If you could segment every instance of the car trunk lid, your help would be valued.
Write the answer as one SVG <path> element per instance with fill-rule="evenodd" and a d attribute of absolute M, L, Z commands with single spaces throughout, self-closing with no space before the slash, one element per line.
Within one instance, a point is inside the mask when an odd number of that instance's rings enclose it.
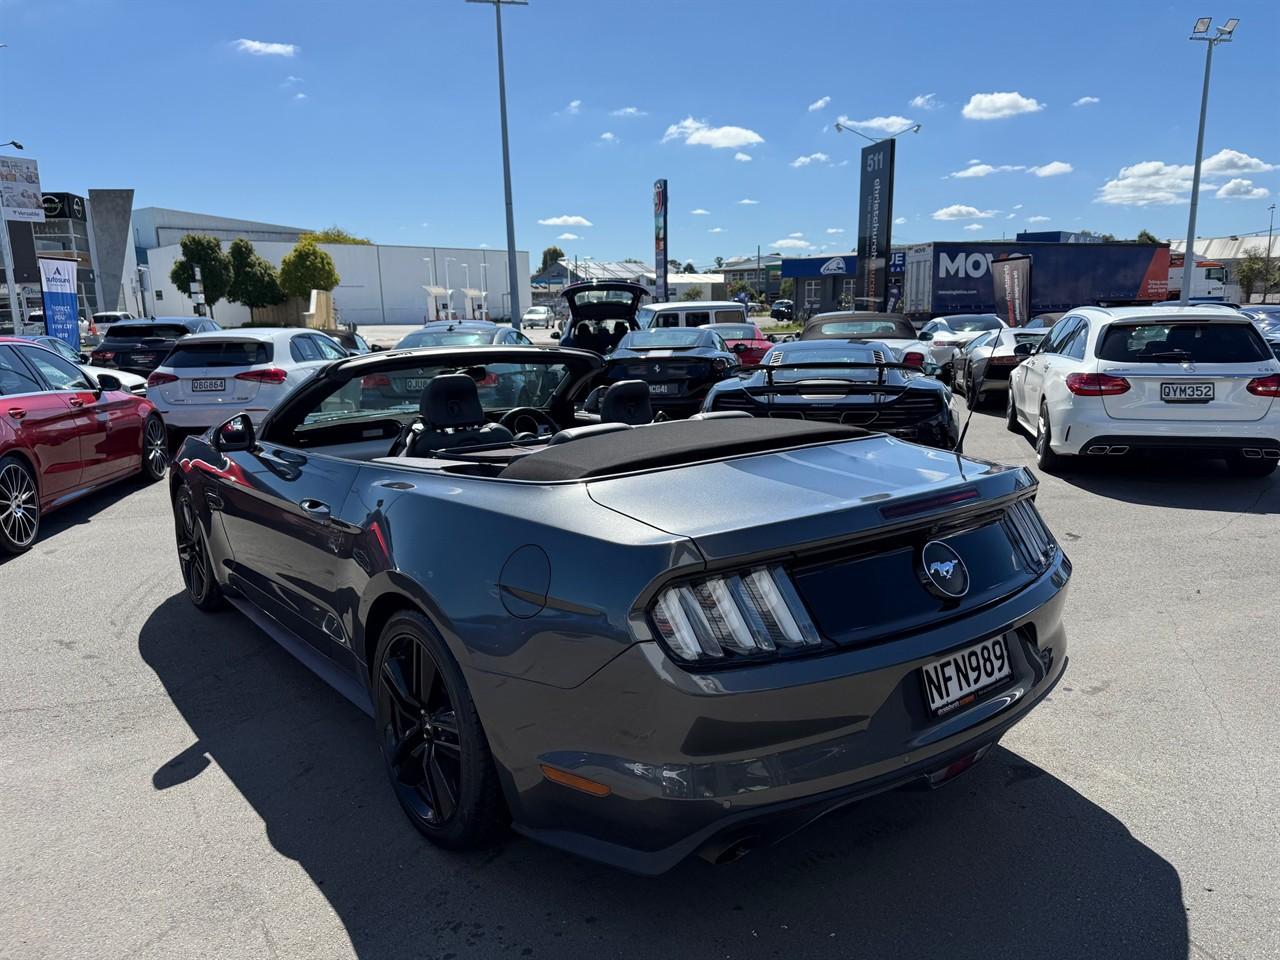
<path fill-rule="evenodd" d="M 175 404 L 190 403 L 241 403 L 254 400 L 262 381 L 250 378 L 239 379 L 236 375 L 270 366 L 274 355 L 273 344 L 252 338 L 228 338 L 215 340 L 180 341 L 163 364 L 166 371 L 179 379 L 157 386 L 165 401 Z"/>

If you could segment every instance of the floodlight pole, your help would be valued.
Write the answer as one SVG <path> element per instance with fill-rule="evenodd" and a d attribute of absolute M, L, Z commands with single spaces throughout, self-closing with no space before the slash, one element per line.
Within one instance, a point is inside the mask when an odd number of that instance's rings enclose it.
<path fill-rule="evenodd" d="M 1194 244 L 1203 152 L 1204 136 L 1210 81 L 1213 49 L 1219 43 L 1231 41 L 1231 32 L 1222 32 L 1222 27 L 1217 35 L 1210 35 L 1207 29 L 1201 33 L 1193 34 L 1189 39 L 1205 41 L 1207 45 L 1193 177 L 1183 269 L 1182 286 L 1180 300 L 1184 305 L 1189 302 L 1195 259 Z"/>
<path fill-rule="evenodd" d="M 1271 255 L 1274 215 L 1276 205 L 1273 203 L 1267 208 L 1269 212 L 1269 222 L 1267 238 L 1267 245 L 1266 264 L 1264 278 L 1263 304 L 1267 303 L 1270 289 L 1272 272 L 1271 267 Z"/>
<path fill-rule="evenodd" d="M 519 306 L 518 275 L 510 166 L 508 129 L 505 84 L 505 74 L 501 17 L 502 4 L 527 5 L 527 0 L 467 0 L 467 2 L 492 3 L 495 10 L 502 152 L 503 160 L 507 239 L 507 250 L 510 296 L 510 320 L 513 328 L 520 329 L 521 325 Z"/>

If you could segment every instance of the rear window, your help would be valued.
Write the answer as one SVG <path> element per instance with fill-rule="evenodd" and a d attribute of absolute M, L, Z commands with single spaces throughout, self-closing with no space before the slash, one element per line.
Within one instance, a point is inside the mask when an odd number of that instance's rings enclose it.
<path fill-rule="evenodd" d="M 961 316 L 947 318 L 945 322 L 952 331 L 961 332 L 987 331 L 999 329 L 1002 325 L 999 319 L 993 316 Z"/>
<path fill-rule="evenodd" d="M 147 338 L 155 338 L 174 339 L 186 336 L 189 332 L 185 326 L 176 324 L 124 324 L 118 323 L 112 325 L 106 336 L 106 340 L 137 340 Z"/>
<path fill-rule="evenodd" d="M 1199 323 L 1169 323 L 1113 324 L 1109 326 L 1098 346 L 1097 355 L 1100 359 L 1121 362 L 1152 362 L 1243 363 L 1271 359 L 1271 352 L 1251 324 L 1214 322 Z"/>
<path fill-rule="evenodd" d="M 638 331 L 630 333 L 620 347 L 634 349 L 654 349 L 691 347 L 698 346 L 703 340 L 705 333 L 695 328 L 662 328 L 650 331 Z"/>
<path fill-rule="evenodd" d="M 182 343 L 175 347 L 166 359 L 164 366 L 174 368 L 211 367 L 245 367 L 272 362 L 273 357 L 273 344 L 257 341 L 245 341 L 201 343 L 197 341 Z"/>
<path fill-rule="evenodd" d="M 482 332 L 452 331 L 454 332 L 423 332 L 411 333 L 401 340 L 397 346 L 401 348 L 439 346 L 467 346 L 487 344 L 492 341 L 492 334 L 486 331 Z"/>
<path fill-rule="evenodd" d="M 866 320 L 844 320 L 823 322 L 820 327 L 822 335 L 828 337 L 842 337 L 852 339 L 916 339 L 914 328 L 906 321 L 899 322 L 883 319 L 868 319 Z"/>
<path fill-rule="evenodd" d="M 749 324 L 718 324 L 714 331 L 727 340 L 752 340 L 757 338 L 756 328 Z"/>
<path fill-rule="evenodd" d="M 719 310 L 715 311 L 715 323 L 729 323 L 742 320 L 743 315 L 743 311 L 739 309 L 732 309 L 728 310 Z"/>

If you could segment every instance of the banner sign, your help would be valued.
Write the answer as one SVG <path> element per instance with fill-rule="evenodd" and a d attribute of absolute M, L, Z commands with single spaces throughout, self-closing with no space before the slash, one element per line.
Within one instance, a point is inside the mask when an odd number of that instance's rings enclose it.
<path fill-rule="evenodd" d="M 11 157 L 0 157 L 0 211 L 3 219 L 27 222 L 46 222 L 37 164 L 34 159 Z"/>
<path fill-rule="evenodd" d="M 859 203 L 857 300 L 855 309 L 884 310 L 887 293 L 887 270 L 890 248 L 895 149 L 895 141 L 891 139 L 870 145 L 861 151 L 862 166 Z"/>
<path fill-rule="evenodd" d="M 77 195 L 66 193 L 44 193 L 42 197 L 42 204 L 46 218 L 55 219 L 69 219 L 81 221 L 86 221 L 86 206 L 84 198 Z"/>
<path fill-rule="evenodd" d="M 1010 327 L 1024 327 L 1030 319 L 1031 295 L 1031 256 L 1017 255 L 1002 259 L 994 260 L 991 265 L 993 290 L 997 315 Z"/>
<path fill-rule="evenodd" d="M 39 262 L 46 334 L 64 340 L 74 351 L 80 351 L 77 292 L 77 260 L 42 258 Z"/>
<path fill-rule="evenodd" d="M 653 198 L 655 237 L 655 275 L 656 285 L 655 302 L 665 302 L 669 299 L 668 284 L 668 211 L 669 201 L 667 179 L 658 179 L 654 185 Z"/>

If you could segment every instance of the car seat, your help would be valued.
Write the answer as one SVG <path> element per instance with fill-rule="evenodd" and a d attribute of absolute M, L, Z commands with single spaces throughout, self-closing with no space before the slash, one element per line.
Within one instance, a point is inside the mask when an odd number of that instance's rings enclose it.
<path fill-rule="evenodd" d="M 623 380 L 610 385 L 600 402 L 600 421 L 635 425 L 653 423 L 653 412 L 650 400 L 649 386 L 644 380 Z"/>
<path fill-rule="evenodd" d="M 486 420 L 475 381 L 465 374 L 436 375 L 428 384 L 421 394 L 418 417 L 396 446 L 404 445 L 398 456 L 421 457 L 437 451 L 471 446 L 509 443 L 515 440 L 510 430 L 503 426 Z"/>

